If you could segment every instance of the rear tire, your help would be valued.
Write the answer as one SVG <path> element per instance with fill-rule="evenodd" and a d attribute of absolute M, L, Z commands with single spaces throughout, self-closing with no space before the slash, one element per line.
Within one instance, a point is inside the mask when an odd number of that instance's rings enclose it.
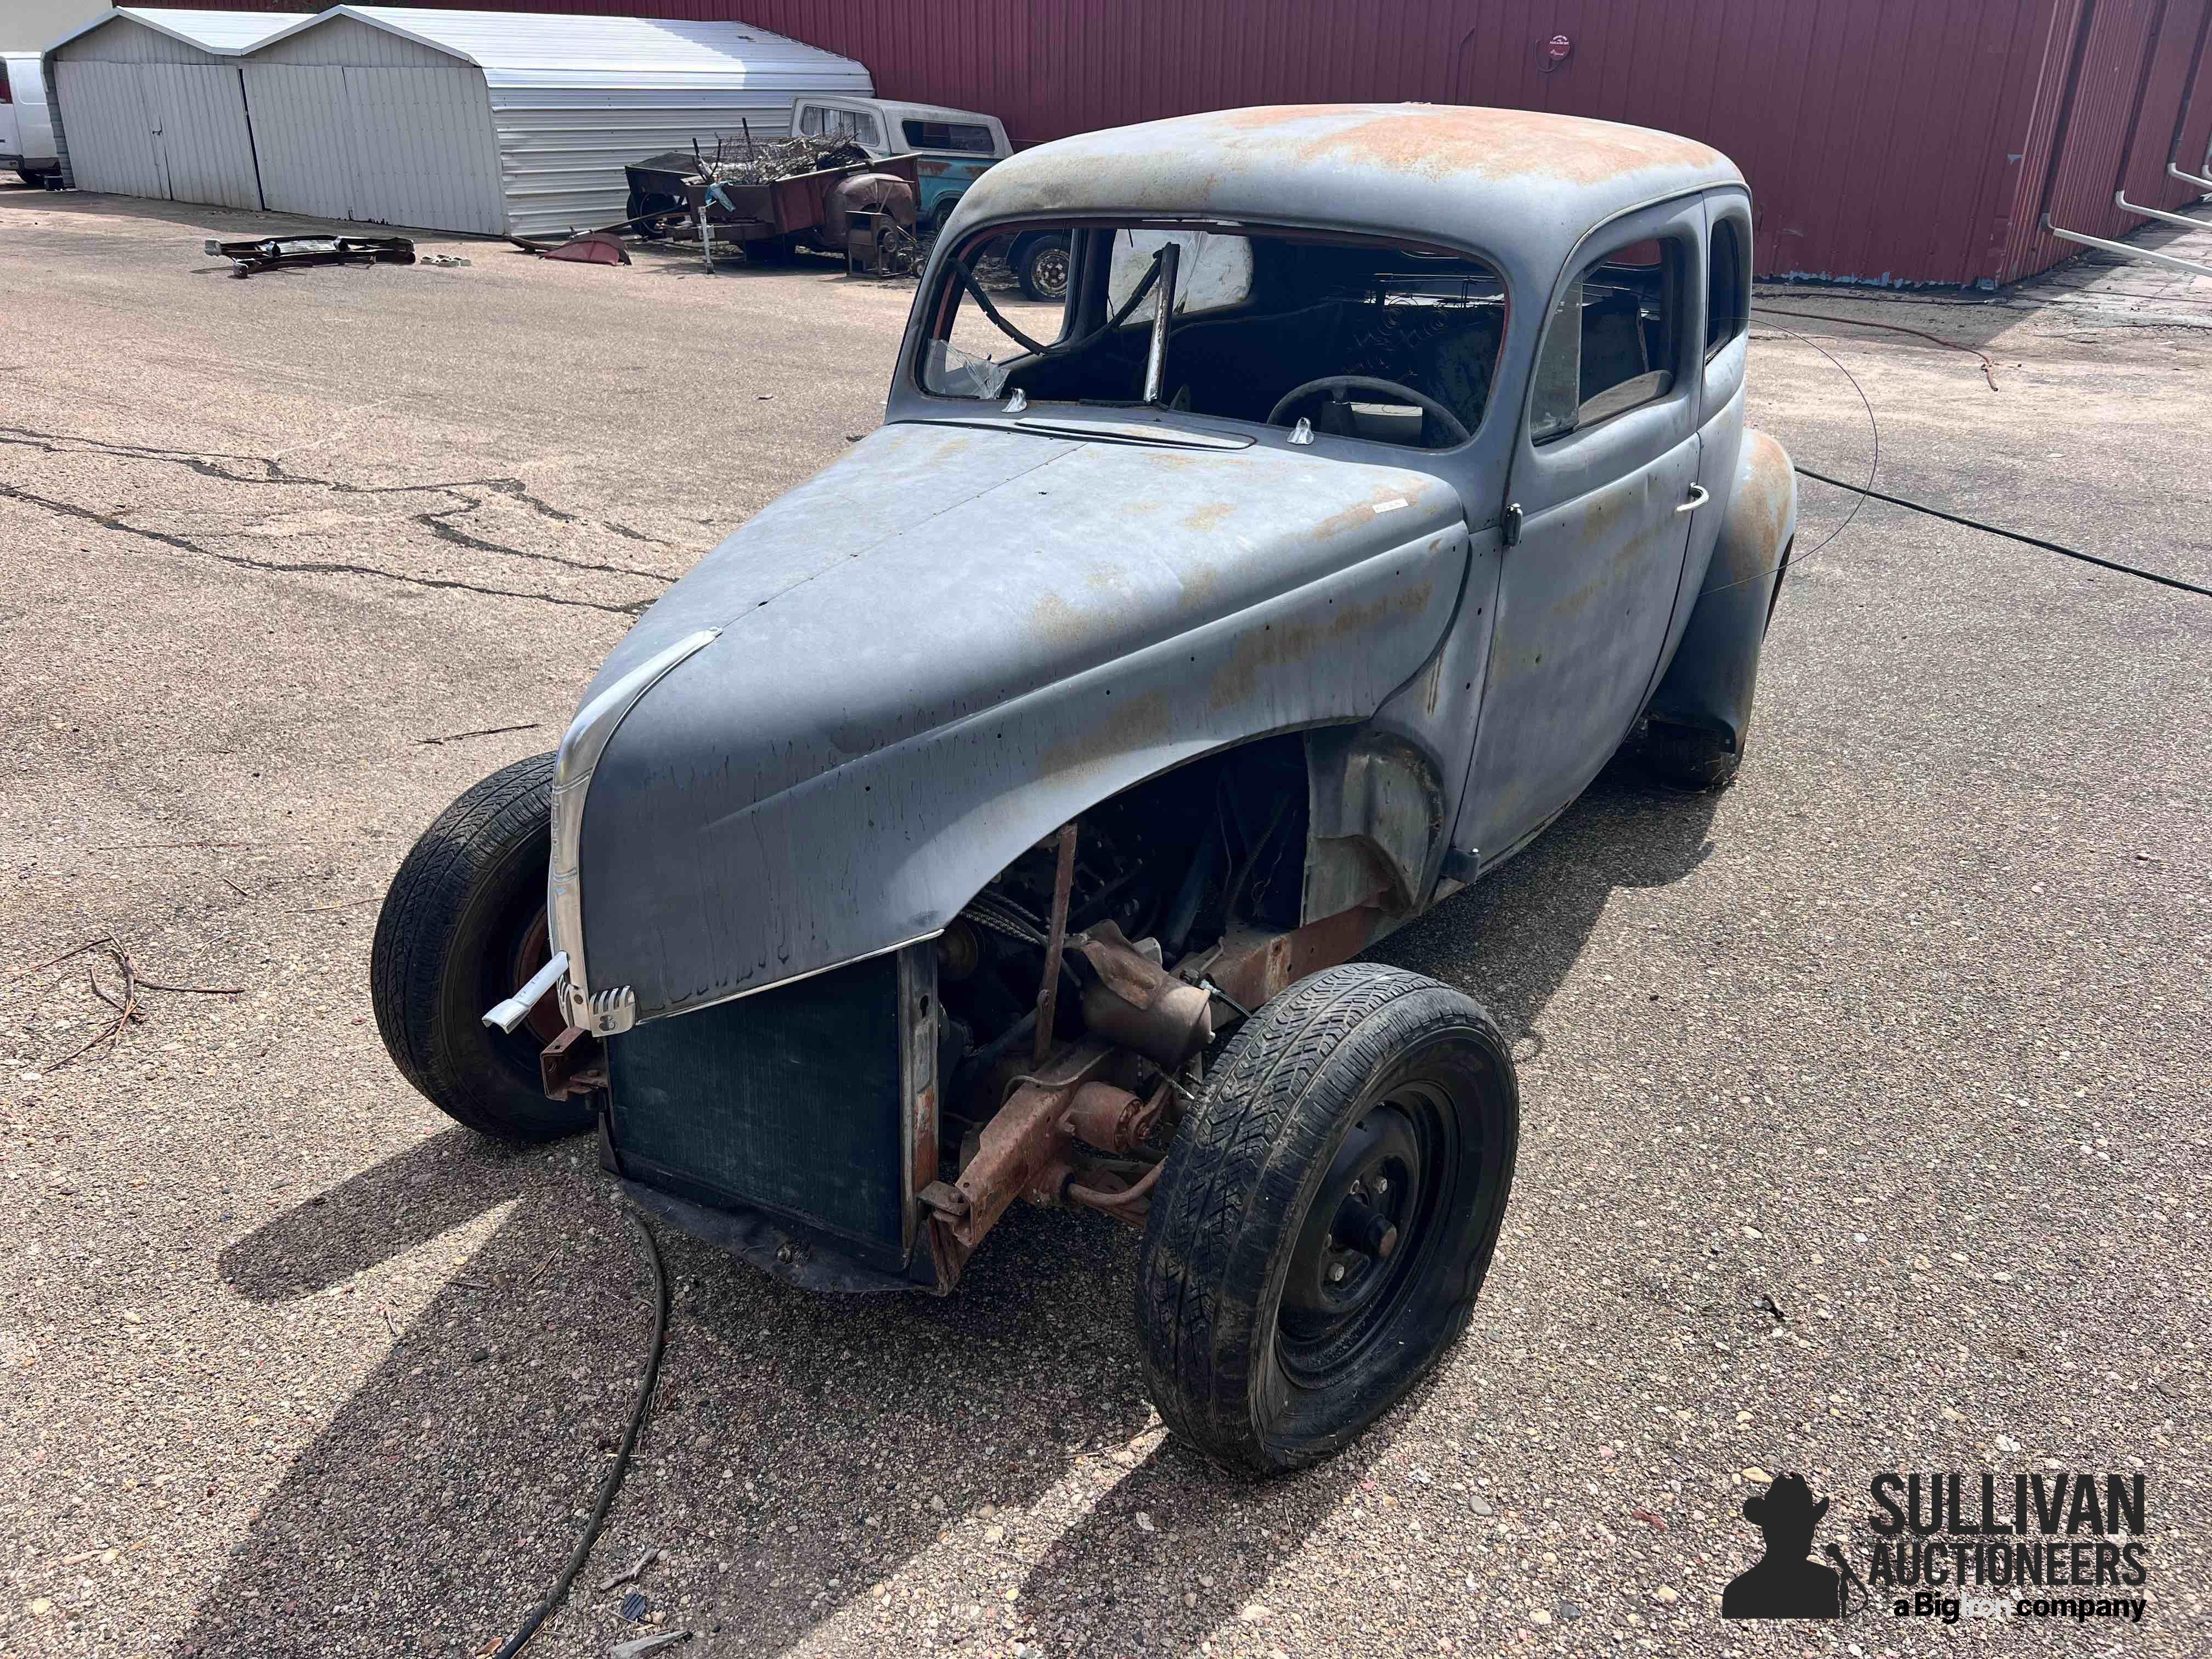
<path fill-rule="evenodd" d="M 1308 1465 L 1342 1448 L 1407 1394 L 1464 1330 L 1498 1241 L 1517 1148 L 1517 1087 L 1509 1045 L 1482 1008 L 1443 984 L 1396 969 L 1353 963 L 1310 977 L 1267 1003 L 1233 1036 L 1172 1146 L 1148 1218 L 1139 1269 L 1138 1321 L 1151 1395 L 1170 1430 L 1212 1460 L 1243 1473 L 1273 1474 Z"/>
<path fill-rule="evenodd" d="M 553 1100 L 543 1094 L 538 1054 L 561 1023 L 550 996 L 511 1035 L 482 1024 L 482 1014 L 544 962 L 544 891 L 550 854 L 550 799 L 555 757 L 548 754 L 517 762 L 477 783 L 439 816 L 404 860 L 383 902 L 372 949 L 371 991 L 379 1029 L 389 1053 L 405 1079 L 440 1109 L 472 1130 L 502 1139 L 535 1143 L 590 1128 L 595 1116 L 588 1102 Z"/>
<path fill-rule="evenodd" d="M 1024 295 L 1032 301 L 1060 301 L 1066 298 L 1071 270 L 1068 237 L 1057 232 L 1035 237 L 1022 246 L 1015 267 L 1015 273 Z"/>
<path fill-rule="evenodd" d="M 1695 791 L 1718 790 L 1732 783 L 1741 764 L 1742 751 L 1726 732 L 1653 720 L 1646 722 L 1630 746 L 1636 762 L 1654 779 L 1674 787 Z"/>

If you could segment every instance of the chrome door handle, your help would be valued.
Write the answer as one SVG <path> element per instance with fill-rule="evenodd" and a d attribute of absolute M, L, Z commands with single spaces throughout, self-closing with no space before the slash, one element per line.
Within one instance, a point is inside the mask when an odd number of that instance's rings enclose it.
<path fill-rule="evenodd" d="M 1693 483 L 1691 487 L 1691 498 L 1678 506 L 1674 511 L 1678 514 L 1693 512 L 1707 503 L 1711 498 L 1709 493 L 1701 486 Z"/>

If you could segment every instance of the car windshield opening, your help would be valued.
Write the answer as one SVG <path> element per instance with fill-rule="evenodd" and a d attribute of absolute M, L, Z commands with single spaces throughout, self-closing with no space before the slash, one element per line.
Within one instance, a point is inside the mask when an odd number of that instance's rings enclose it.
<path fill-rule="evenodd" d="M 978 233 L 950 252 L 924 305 L 932 325 L 916 368 L 922 390 L 938 397 L 1023 404 L 1046 401 L 1117 407 L 1142 405 L 1413 447 L 1445 448 L 1466 441 L 1483 419 L 1503 339 L 1507 302 L 1499 276 L 1480 258 L 1431 246 L 1253 228 L 1203 228 L 1133 222 L 1118 225 L 1034 225 Z M 1164 328 L 1158 326 L 1162 295 L 1171 295 Z M 1034 274 L 1042 270 L 1058 277 L 1058 293 Z"/>

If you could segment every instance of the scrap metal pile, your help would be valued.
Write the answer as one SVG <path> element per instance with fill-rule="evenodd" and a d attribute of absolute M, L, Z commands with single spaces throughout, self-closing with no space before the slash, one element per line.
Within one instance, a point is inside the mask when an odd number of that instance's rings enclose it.
<path fill-rule="evenodd" d="M 730 184 L 763 184 L 825 169 L 866 165 L 870 158 L 865 150 L 848 137 L 801 135 L 782 139 L 763 140 L 718 138 L 712 156 L 700 155 L 699 167 L 711 182 Z"/>

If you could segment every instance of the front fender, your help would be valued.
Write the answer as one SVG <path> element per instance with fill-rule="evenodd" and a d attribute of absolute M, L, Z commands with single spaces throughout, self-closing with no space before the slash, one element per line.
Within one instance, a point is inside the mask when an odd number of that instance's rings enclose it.
<path fill-rule="evenodd" d="M 1765 628 L 1795 532 L 1797 489 L 1792 463 L 1780 443 L 1763 433 L 1746 431 L 1722 531 L 1683 637 L 1646 710 L 1653 721 L 1724 732 L 1739 752 L 1747 729 Z"/>
<path fill-rule="evenodd" d="M 585 927 L 594 988 L 629 984 L 641 1020 L 707 1006 L 933 935 L 1022 851 L 1098 802 L 1177 764 L 1261 735 L 1367 719 L 1428 660 L 1449 626 L 1467 569 L 1468 532 L 1455 524 L 1341 567 L 1240 611 L 940 725 L 929 725 L 728 811 L 729 777 L 684 762 L 652 737 L 730 718 L 695 658 L 656 685 L 599 769 L 586 821 Z M 610 835 L 617 810 L 639 833 Z"/>

